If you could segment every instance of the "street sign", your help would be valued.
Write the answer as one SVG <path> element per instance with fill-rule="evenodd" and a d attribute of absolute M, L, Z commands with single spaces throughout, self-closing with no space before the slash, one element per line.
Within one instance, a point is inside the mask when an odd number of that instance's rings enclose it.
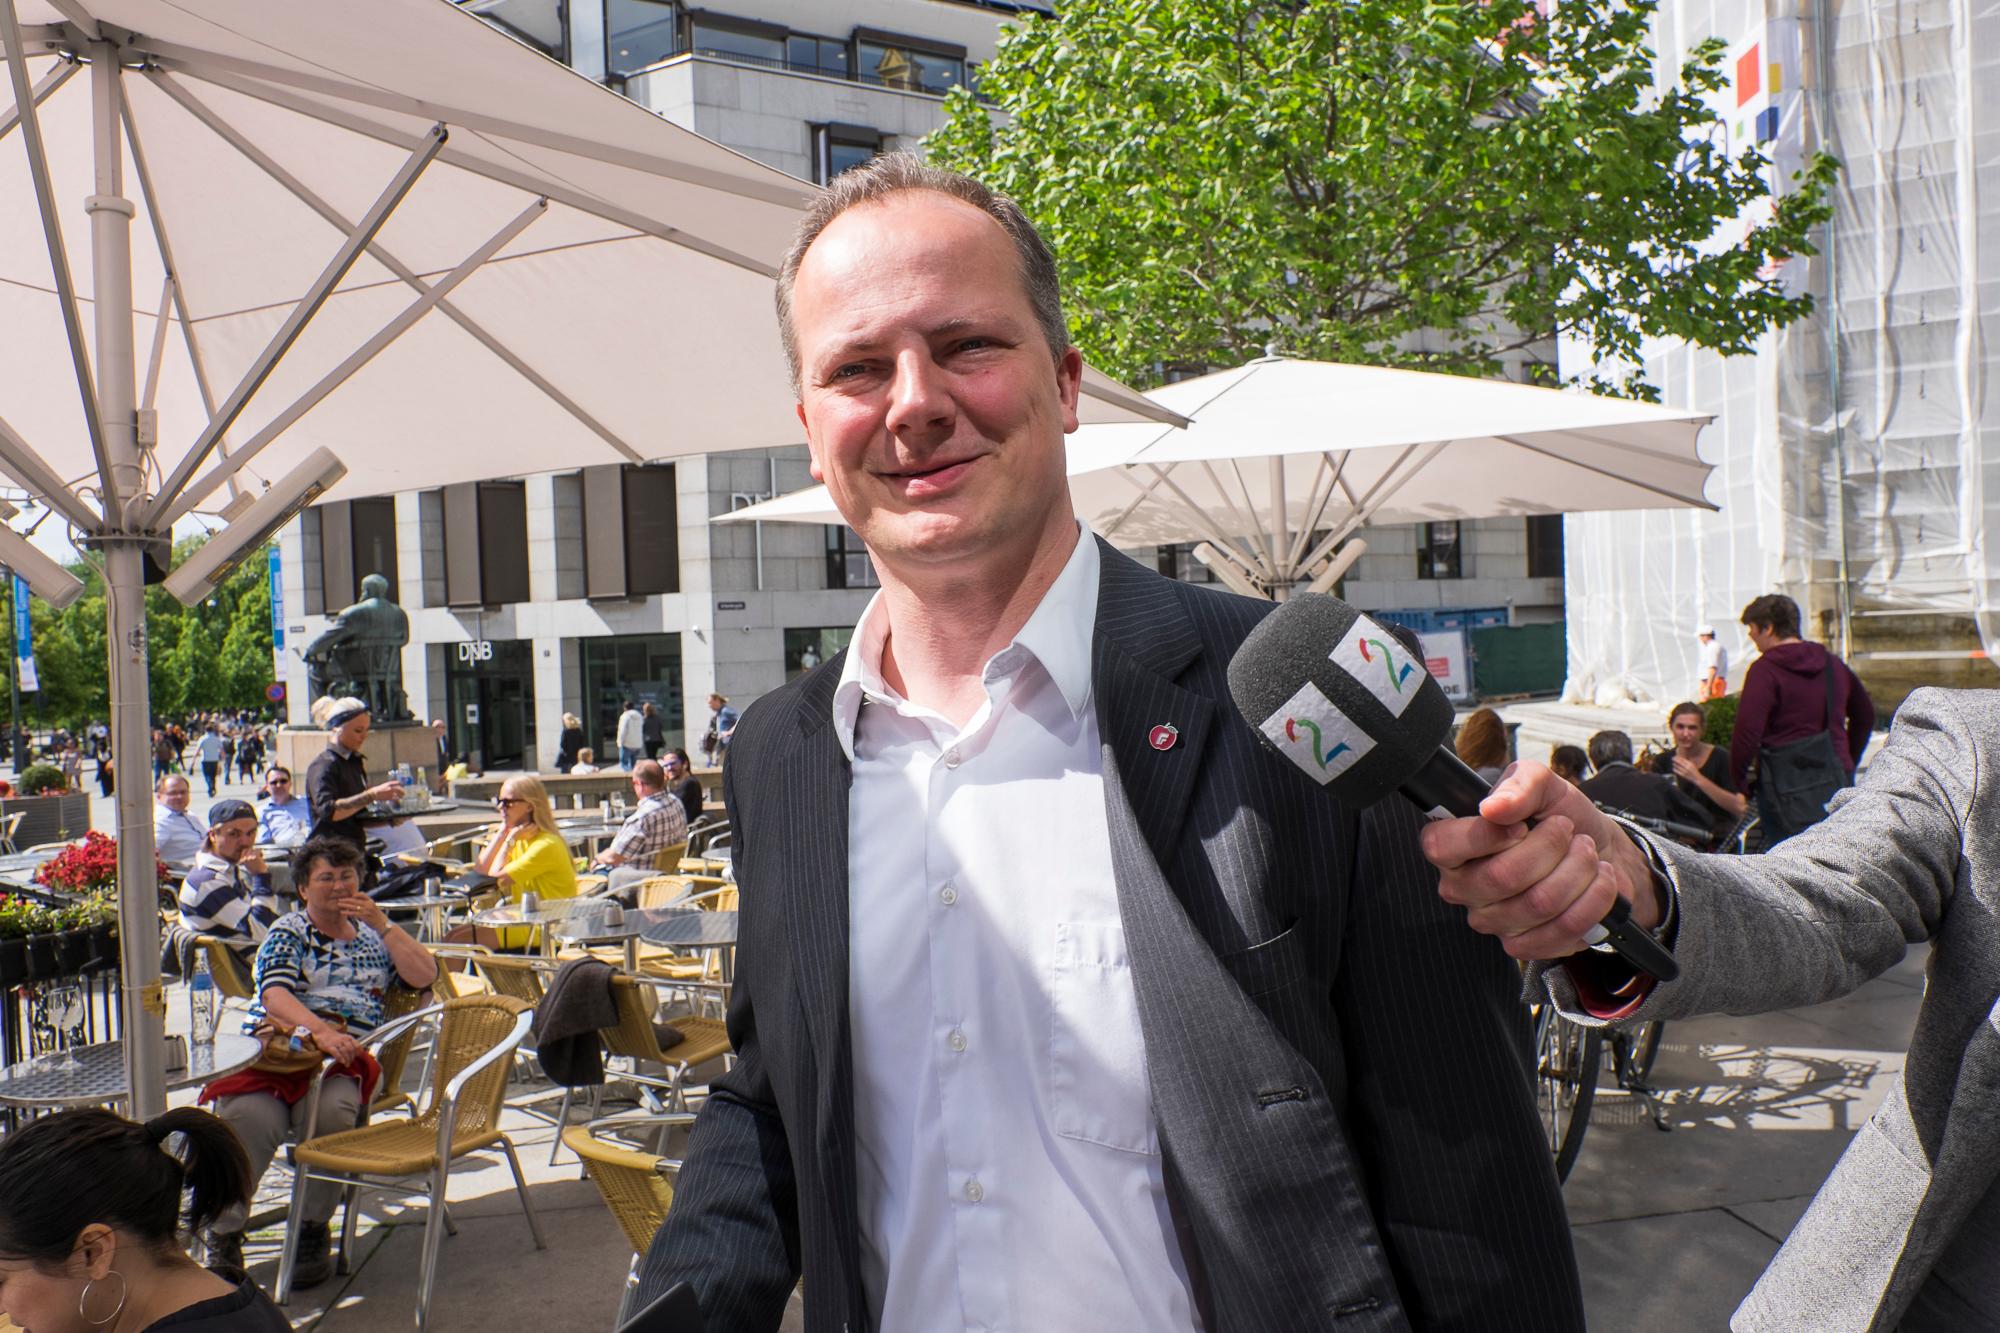
<path fill-rule="evenodd" d="M 267 700 L 272 703 L 280 703 L 284 701 L 286 696 L 286 688 L 284 684 L 275 682 L 267 686 L 265 693 Z"/>
<path fill-rule="evenodd" d="M 459 662 L 468 663 L 491 661 L 494 655 L 494 644 L 488 640 L 461 641 L 456 646 L 456 655 Z"/>

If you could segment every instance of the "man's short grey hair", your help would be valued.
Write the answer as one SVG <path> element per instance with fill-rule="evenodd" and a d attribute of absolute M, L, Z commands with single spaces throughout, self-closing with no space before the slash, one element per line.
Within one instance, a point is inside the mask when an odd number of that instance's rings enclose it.
<path fill-rule="evenodd" d="M 1054 255 L 1025 214 L 1013 200 L 965 174 L 927 164 L 909 153 L 886 153 L 840 174 L 814 200 L 801 219 L 793 242 L 783 261 L 776 286 L 776 309 L 794 392 L 801 386 L 801 368 L 792 304 L 796 274 L 808 250 L 834 218 L 855 207 L 908 191 L 929 191 L 962 201 L 992 218 L 1008 236 L 1016 249 L 1024 289 L 1053 359 L 1059 361 L 1070 346 Z"/>
<path fill-rule="evenodd" d="M 1633 763 L 1633 747 L 1630 737 L 1621 730 L 1605 730 L 1594 734 L 1588 740 L 1588 755 L 1592 768 L 1600 771 L 1610 763 Z"/>

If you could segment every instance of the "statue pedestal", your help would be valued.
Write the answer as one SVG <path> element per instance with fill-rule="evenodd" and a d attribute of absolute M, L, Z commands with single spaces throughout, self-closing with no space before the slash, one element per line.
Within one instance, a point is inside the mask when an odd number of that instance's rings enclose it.
<path fill-rule="evenodd" d="M 435 733 L 428 726 L 418 723 L 383 725 L 372 729 L 363 747 L 363 757 L 370 782 L 385 781 L 397 765 L 408 764 L 413 772 L 422 766 L 434 784 L 438 775 Z M 303 796 L 306 770 L 330 745 L 333 733 L 328 730 L 283 728 L 277 733 L 270 761 L 293 771 L 295 788 Z"/>

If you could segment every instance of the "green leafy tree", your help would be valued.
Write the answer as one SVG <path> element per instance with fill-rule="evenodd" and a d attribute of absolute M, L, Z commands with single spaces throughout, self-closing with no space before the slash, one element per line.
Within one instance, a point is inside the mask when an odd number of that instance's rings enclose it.
<path fill-rule="evenodd" d="M 1160 365 L 1235 366 L 1274 343 L 1293 356 L 1492 374 L 1502 354 L 1561 333 L 1584 340 L 1602 361 L 1636 365 L 1642 339 L 1670 335 L 1725 352 L 1749 351 L 1760 333 L 1808 314 L 1810 298 L 1788 296 L 1771 276 L 1772 261 L 1811 251 L 1837 164 L 1820 155 L 1733 248 L 1709 245 L 1718 228 L 1766 200 L 1765 161 L 1753 146 L 1731 156 L 1713 140 L 1716 117 L 1702 97 L 1724 86 L 1721 41 L 1700 45 L 1671 83 L 1658 87 L 1647 36 L 1656 0 L 1564 0 L 1547 19 L 1520 0 L 1069 0 L 1054 18 L 1029 17 L 1005 34 L 978 87 L 1006 115 L 998 127 L 967 89 L 955 90 L 928 153 L 1015 196 L 1057 251 L 1076 342 L 1096 364 L 1135 383 L 1158 382 Z M 1617 389 L 1656 397 L 1636 371 Z"/>

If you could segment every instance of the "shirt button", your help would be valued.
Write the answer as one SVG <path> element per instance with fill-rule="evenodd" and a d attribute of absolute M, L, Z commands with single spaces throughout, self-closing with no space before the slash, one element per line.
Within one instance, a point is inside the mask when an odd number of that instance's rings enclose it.
<path fill-rule="evenodd" d="M 947 1042 L 951 1050 L 955 1052 L 964 1052 L 967 1046 L 967 1041 L 962 1031 L 955 1029 L 949 1033 Z"/>
<path fill-rule="evenodd" d="M 940 892 L 940 898 L 944 905 L 948 906 L 955 905 L 958 899 L 958 892 L 953 884 L 947 883 L 942 888 Z"/>
<path fill-rule="evenodd" d="M 977 1178 L 968 1179 L 965 1188 L 965 1194 L 968 1200 L 974 1203 L 982 1202 L 984 1195 L 984 1190 Z"/>
<path fill-rule="evenodd" d="M 955 747 L 946 752 L 944 756 L 944 762 L 947 769 L 956 769 L 961 764 L 961 756 L 959 750 Z"/>

